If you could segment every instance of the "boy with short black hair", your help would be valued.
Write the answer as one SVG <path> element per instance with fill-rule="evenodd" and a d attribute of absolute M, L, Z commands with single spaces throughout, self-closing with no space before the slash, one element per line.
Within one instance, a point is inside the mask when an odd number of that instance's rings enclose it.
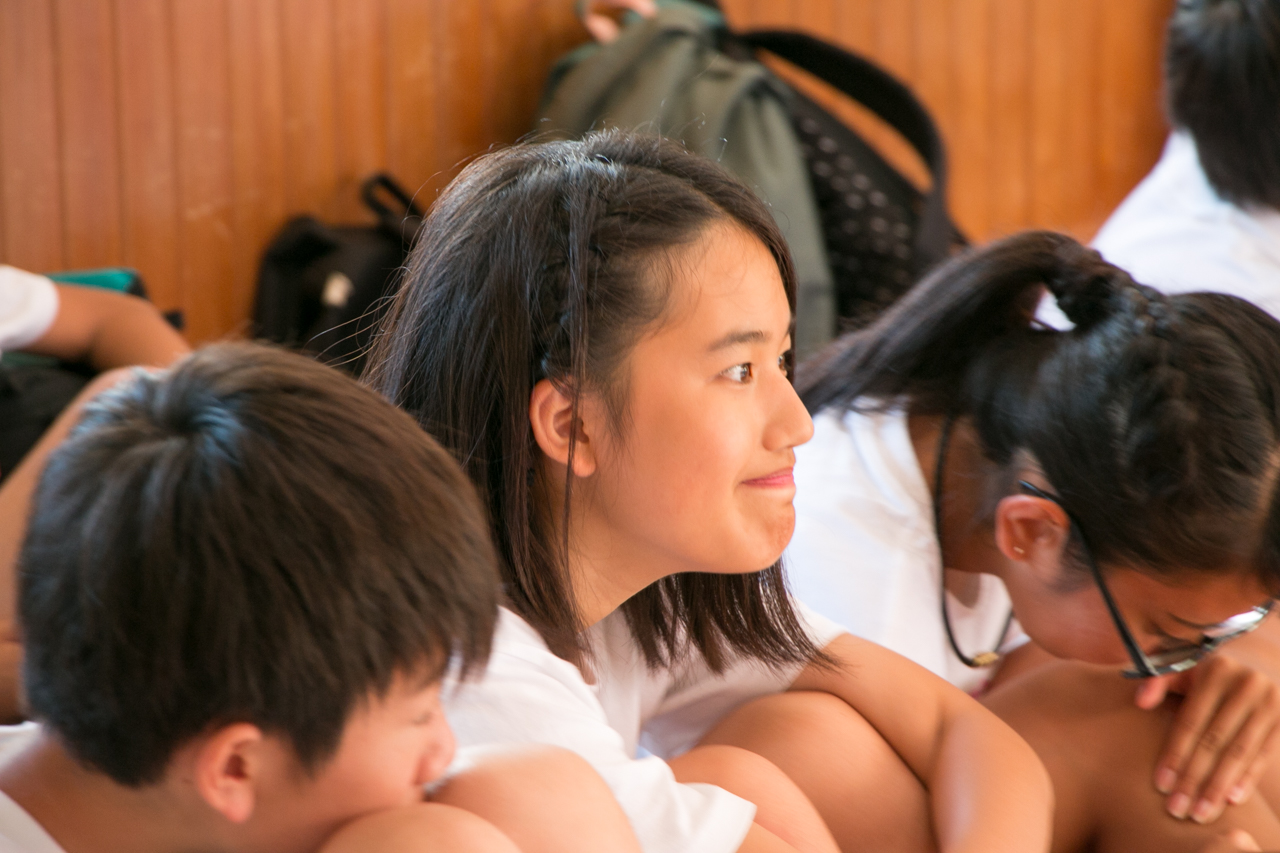
<path fill-rule="evenodd" d="M 1164 58 L 1166 105 L 1172 131 L 1159 162 L 1112 214 L 1093 241 L 1106 259 L 1128 271 L 1135 279 L 1169 293 L 1204 291 L 1227 293 L 1246 299 L 1280 317 L 1280 0 L 1178 0 L 1168 24 Z"/>
<path fill-rule="evenodd" d="M 636 849 L 625 820 L 599 779 L 559 754 L 534 754 L 482 766 L 479 789 L 464 776 L 444 788 L 440 804 L 414 805 L 453 760 L 453 738 L 439 705 L 440 681 L 449 671 L 465 676 L 482 668 L 489 653 L 499 594 L 494 554 L 474 491 L 452 459 L 407 416 L 339 372 L 296 356 L 253 345 L 221 345 L 200 351 L 163 375 L 142 375 L 100 396 L 44 471 L 20 561 L 19 610 L 25 645 L 24 678 L 31 714 L 39 723 L 11 729 L 0 775 L 0 852 L 49 853 L 118 850 L 313 851 L 341 829 L 339 846 L 387 850 L 529 851 L 539 849 Z M 602 824 L 581 823 L 583 808 L 604 815 Z"/>

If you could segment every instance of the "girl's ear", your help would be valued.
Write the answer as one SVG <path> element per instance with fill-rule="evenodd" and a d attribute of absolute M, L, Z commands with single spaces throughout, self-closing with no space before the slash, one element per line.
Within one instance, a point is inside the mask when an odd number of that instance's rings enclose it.
<path fill-rule="evenodd" d="M 193 759 L 194 783 L 201 798 L 232 823 L 243 823 L 253 815 L 256 799 L 256 790 L 261 781 L 262 771 L 264 735 L 258 727 L 247 723 L 237 723 L 220 728 L 197 743 Z"/>
<path fill-rule="evenodd" d="M 1012 495 L 1002 499 L 997 506 L 995 516 L 995 537 L 997 546 L 1005 557 L 1012 561 L 1026 565 L 1046 584 L 1057 583 L 1061 572 L 1061 557 L 1070 534 L 1070 522 L 1064 510 L 1053 501 L 1029 495 Z"/>
<path fill-rule="evenodd" d="M 580 479 L 595 473 L 597 460 L 591 438 L 581 418 L 574 420 L 573 401 L 549 379 L 542 379 L 533 387 L 530 400 L 529 417 L 535 439 L 541 450 L 548 458 L 562 466 L 568 465 L 570 435 L 576 432 L 573 465 L 573 474 Z"/>

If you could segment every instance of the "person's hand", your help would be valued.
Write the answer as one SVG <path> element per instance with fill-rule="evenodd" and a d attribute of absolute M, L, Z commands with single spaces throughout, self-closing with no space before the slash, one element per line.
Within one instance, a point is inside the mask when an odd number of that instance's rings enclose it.
<path fill-rule="evenodd" d="M 646 18 L 654 17 L 657 10 L 654 0 L 578 0 L 578 12 L 584 26 L 596 41 L 602 44 L 606 44 L 616 39 L 620 31 L 620 27 L 616 19 L 609 14 L 621 11 L 632 11 Z"/>
<path fill-rule="evenodd" d="M 1251 835 L 1243 830 L 1238 829 L 1218 836 L 1197 853 L 1240 853 L 1240 851 L 1254 851 L 1254 853 L 1260 853 L 1261 849 Z"/>
<path fill-rule="evenodd" d="M 1210 823 L 1220 816 L 1228 803 L 1237 805 L 1249 798 L 1280 742 L 1280 685 L 1264 674 L 1222 654 L 1214 654 L 1186 673 L 1144 680 L 1135 696 L 1138 706 L 1149 710 L 1161 704 L 1168 693 L 1182 694 L 1185 698 L 1175 717 L 1163 753 L 1155 768 L 1155 788 L 1167 795 L 1166 808 L 1176 818 L 1190 817 L 1200 823 Z"/>

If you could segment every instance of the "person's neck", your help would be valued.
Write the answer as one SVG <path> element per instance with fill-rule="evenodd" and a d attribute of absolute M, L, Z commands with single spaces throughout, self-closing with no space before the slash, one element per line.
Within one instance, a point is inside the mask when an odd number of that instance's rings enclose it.
<path fill-rule="evenodd" d="M 156 786 L 124 787 L 103 774 L 84 768 L 49 734 L 42 732 L 36 740 L 0 767 L 0 789 L 29 814 L 67 853 L 171 853 L 194 849 L 217 849 L 207 837 L 200 838 L 201 817 Z"/>
<path fill-rule="evenodd" d="M 1002 575 L 1006 560 L 996 545 L 983 509 L 990 499 L 986 492 L 996 473 L 996 467 L 983 453 L 978 436 L 968 418 L 957 418 L 951 425 L 943 475 L 942 504 L 942 538 L 939 544 L 944 566 L 949 570 L 973 574 L 983 573 Z M 909 415 L 908 432 L 932 502 L 937 490 L 936 480 L 938 453 L 946 417 L 938 415 Z M 952 590 L 963 597 L 960 590 Z"/>
<path fill-rule="evenodd" d="M 638 542 L 620 542 L 616 532 L 596 518 L 588 517 L 576 520 L 571 526 L 569 564 L 576 604 L 584 627 L 591 627 L 616 610 L 631 597 L 656 581 L 686 568 L 672 566 L 664 569 L 671 559 Z"/>

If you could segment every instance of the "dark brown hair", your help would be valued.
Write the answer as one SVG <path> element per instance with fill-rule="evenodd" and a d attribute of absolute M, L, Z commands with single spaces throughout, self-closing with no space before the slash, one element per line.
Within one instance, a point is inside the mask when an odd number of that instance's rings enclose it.
<path fill-rule="evenodd" d="M 499 601 L 496 561 L 476 495 L 454 461 L 406 415 L 340 372 L 296 355 L 255 345 L 218 345 L 199 351 L 163 375 L 142 375 L 94 401 L 71 437 L 52 455 L 39 486 L 20 562 L 19 614 L 25 644 L 24 677 L 31 714 L 49 727 L 78 760 L 129 786 L 159 780 L 175 748 L 213 726 L 247 721 L 290 742 L 305 769 L 312 772 L 335 751 L 351 711 L 372 694 L 385 694 L 395 676 L 438 679 L 452 662 L 464 674 L 482 667 L 488 656 Z"/>
<path fill-rule="evenodd" d="M 1195 140 L 1199 159 L 1208 180 L 1221 197 L 1236 204 L 1259 204 L 1280 210 L 1280 0 L 1179 0 L 1167 28 L 1165 63 L 1168 111 L 1174 125 L 1188 130 Z"/>
<path fill-rule="evenodd" d="M 566 485 L 564 518 L 551 520 L 534 482 L 540 456 L 527 413 L 533 385 L 545 377 L 559 383 L 575 400 L 587 388 L 624 402 L 617 370 L 641 332 L 663 316 L 667 293 L 659 271 L 672 252 L 694 241 L 715 221 L 734 222 L 768 247 L 777 262 L 790 305 L 794 306 L 795 276 L 785 243 L 766 206 L 727 171 L 670 140 L 611 131 L 572 141 L 520 145 L 484 156 L 467 167 L 437 201 L 413 253 L 405 280 L 371 355 L 369 382 L 412 415 L 458 457 L 486 500 L 511 606 L 537 630 L 555 653 L 575 662 L 582 653 L 581 625 L 565 560 L 571 477 Z M 731 652 L 773 663 L 810 659 L 816 652 L 794 615 L 779 564 L 764 571 L 732 575 L 689 573 L 662 579 L 622 605 L 632 634 L 651 667 L 669 662 L 687 638 L 717 670 Z"/>
<path fill-rule="evenodd" d="M 1002 467 L 1016 462 L 1017 451 L 1029 451 L 1090 538 L 1088 543 L 1100 562 L 1154 572 L 1225 571 L 1228 566 L 1248 565 L 1269 589 L 1280 590 L 1280 504 L 1275 500 L 1280 444 L 1280 322 L 1243 299 L 1220 294 L 1196 293 L 1167 296 L 1134 282 L 1130 276 L 1066 235 L 1030 231 L 962 255 L 931 273 L 871 327 L 845 336 L 801 367 L 800 390 L 809 411 L 886 409 L 907 403 L 911 412 L 971 417 L 987 456 Z M 1067 332 L 1048 329 L 1033 320 L 1036 303 L 1046 285 L 1075 327 Z"/>

